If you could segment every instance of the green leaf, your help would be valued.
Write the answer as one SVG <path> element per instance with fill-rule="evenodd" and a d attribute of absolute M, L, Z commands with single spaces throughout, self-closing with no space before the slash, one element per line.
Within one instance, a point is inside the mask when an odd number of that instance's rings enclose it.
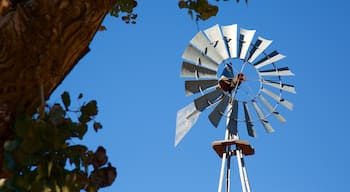
<path fill-rule="evenodd" d="M 85 124 L 81 124 L 77 127 L 78 129 L 77 128 L 78 137 L 79 139 L 83 139 L 83 138 L 87 131 L 87 125 Z"/>
<path fill-rule="evenodd" d="M 61 96 L 62 101 L 65 107 L 65 110 L 68 111 L 68 109 L 71 103 L 70 97 L 69 93 L 65 91 Z"/>
<path fill-rule="evenodd" d="M 83 98 L 83 94 L 81 92 L 78 97 L 78 99 L 82 99 Z"/>
<path fill-rule="evenodd" d="M 99 122 L 94 122 L 93 127 L 96 133 L 99 129 L 102 129 L 102 124 Z"/>
<path fill-rule="evenodd" d="M 87 103 L 87 104 L 82 106 L 81 109 L 82 114 L 85 114 L 89 116 L 93 116 L 97 115 L 98 112 L 97 103 L 95 100 L 93 100 Z"/>

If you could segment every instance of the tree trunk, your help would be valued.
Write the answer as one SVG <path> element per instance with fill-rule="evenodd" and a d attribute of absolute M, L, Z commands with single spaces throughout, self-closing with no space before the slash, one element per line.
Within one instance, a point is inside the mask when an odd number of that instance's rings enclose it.
<path fill-rule="evenodd" d="M 35 112 L 41 101 L 47 98 L 85 54 L 89 51 L 88 47 L 114 0 L 13 0 L 11 5 L 6 7 L 7 0 L 0 0 L 0 166 L 4 160 L 2 158 L 4 142 L 11 136 L 11 131 L 10 127 L 17 114 L 25 112 L 31 114 Z M 0 169 L 0 178 L 3 176 Z"/>

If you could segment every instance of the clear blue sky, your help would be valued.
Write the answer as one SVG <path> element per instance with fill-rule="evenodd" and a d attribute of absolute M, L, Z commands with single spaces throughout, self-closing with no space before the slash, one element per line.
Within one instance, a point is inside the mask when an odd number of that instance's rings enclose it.
<path fill-rule="evenodd" d="M 82 91 L 87 99 L 97 99 L 100 113 L 97 118 L 103 125 L 103 129 L 96 134 L 91 129 L 84 142 L 92 149 L 96 149 L 98 145 L 106 146 L 110 162 L 118 168 L 118 177 L 114 185 L 101 191 L 121 191 L 125 192 L 158 191 L 176 192 L 183 191 L 216 191 L 219 177 L 220 160 L 211 148 L 211 142 L 225 137 L 223 124 L 217 129 L 212 127 L 207 118 L 208 113 L 203 113 L 196 125 L 178 146 L 174 149 L 174 139 L 177 111 L 192 101 L 194 97 L 186 97 L 184 93 L 184 79 L 180 78 L 181 56 L 188 43 L 197 32 L 197 27 L 184 10 L 177 8 L 177 1 L 140 1 L 136 10 L 139 16 L 136 25 L 127 25 L 115 18 L 107 17 L 104 22 L 108 31 L 98 32 L 91 44 L 91 50 L 67 77 L 50 98 L 50 103 L 59 102 L 62 91 L 70 91 L 72 98 Z M 286 124 L 273 123 L 276 133 L 266 134 L 261 125 L 257 125 L 258 139 L 248 138 L 256 151 L 256 155 L 245 158 L 252 191 L 277 192 L 311 192 L 350 191 L 349 177 L 350 167 L 349 145 L 347 141 L 350 133 L 349 116 L 349 79 L 350 12 L 350 3 L 344 0 L 330 1 L 306 1 L 250 0 L 248 6 L 243 3 L 237 4 L 233 1 L 221 2 L 220 14 L 205 22 L 199 22 L 201 31 L 216 24 L 225 25 L 238 24 L 239 27 L 258 30 L 256 34 L 275 41 L 270 47 L 276 48 L 288 57 L 280 62 L 283 66 L 289 66 L 296 75 L 291 81 L 296 87 L 297 95 L 288 94 L 288 99 L 294 103 L 294 111 L 282 110 L 284 116 L 287 120 Z M 234 164 L 232 181 L 233 191 L 240 191 L 240 186 L 236 164 Z"/>

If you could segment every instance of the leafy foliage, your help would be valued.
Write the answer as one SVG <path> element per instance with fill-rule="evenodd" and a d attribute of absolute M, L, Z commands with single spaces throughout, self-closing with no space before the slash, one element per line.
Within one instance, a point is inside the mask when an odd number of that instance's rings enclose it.
<path fill-rule="evenodd" d="M 218 13 L 219 9 L 219 7 L 218 6 L 208 2 L 208 0 L 179 0 L 178 5 L 179 8 L 188 10 L 188 14 L 190 15 L 192 19 L 201 20 L 205 21 L 206 20 L 214 16 Z M 128 23 L 136 24 L 136 19 L 138 15 L 134 13 L 134 9 L 135 9 L 137 5 L 137 1 L 135 0 L 116 0 L 113 6 L 112 6 L 110 10 L 110 14 L 113 16 L 118 17 L 122 14 L 123 14 L 122 19 L 125 23 L 130 24 Z M 240 0 L 234 0 L 239 4 Z M 248 0 L 245 0 L 245 3 L 248 3 Z M 220 0 L 216 0 L 216 2 L 219 2 Z M 221 0 L 223 1 L 230 1 L 228 0 Z"/>
<path fill-rule="evenodd" d="M 136 19 L 138 15 L 134 13 L 133 14 L 134 9 L 137 5 L 137 1 L 133 0 L 116 0 L 114 4 L 110 9 L 110 15 L 117 17 L 119 17 L 121 13 L 123 15 L 121 18 L 125 23 L 130 24 L 128 23 L 136 24 Z"/>
<path fill-rule="evenodd" d="M 70 95 L 65 91 L 61 96 L 64 107 L 58 104 L 46 108 L 45 113 L 41 114 L 35 114 L 32 118 L 31 116 L 23 115 L 17 118 L 12 128 L 14 133 L 13 137 L 5 142 L 4 149 L 4 163 L 2 167 L 6 174 L 7 179 L 0 180 L 0 191 L 79 191 L 83 189 L 87 191 L 96 191 L 100 188 L 108 186 L 112 184 L 117 175 L 116 168 L 112 167 L 108 160 L 105 147 L 99 146 L 95 152 L 89 150 L 86 146 L 77 144 L 72 144 L 71 139 L 75 138 L 82 139 L 87 131 L 89 124 L 93 123 L 93 128 L 96 131 L 102 128 L 101 123 L 95 121 L 94 118 L 98 113 L 97 102 L 93 100 L 82 105 L 79 110 L 73 111 L 70 110 Z M 78 113 L 78 121 L 72 120 L 67 114 Z M 82 99 L 82 94 L 80 94 L 78 99 Z"/>
<path fill-rule="evenodd" d="M 193 19 L 195 13 L 195 18 L 198 22 L 198 20 L 202 20 L 204 21 L 214 16 L 218 13 L 219 9 L 219 7 L 208 2 L 208 0 L 180 0 L 178 3 L 179 8 L 184 9 L 188 9 L 188 13 L 191 17 Z M 237 3 L 241 2 L 239 1 L 241 0 L 236 0 Z M 245 0 L 246 3 L 248 3 L 248 0 Z M 215 0 L 218 2 L 221 0 Z M 222 0 L 225 1 L 229 1 L 227 0 Z"/>

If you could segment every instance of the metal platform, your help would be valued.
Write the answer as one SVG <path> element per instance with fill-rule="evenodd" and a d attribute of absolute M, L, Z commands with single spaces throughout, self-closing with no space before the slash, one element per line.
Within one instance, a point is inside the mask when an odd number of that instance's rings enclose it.
<path fill-rule="evenodd" d="M 226 148 L 229 146 L 235 145 L 236 147 L 237 148 L 233 150 L 242 150 L 242 152 L 245 156 L 254 155 L 255 151 L 253 147 L 250 145 L 248 141 L 242 140 L 222 140 L 218 141 L 214 141 L 212 144 L 213 149 L 214 149 L 219 157 L 222 158 L 223 154 L 226 152 Z M 234 155 L 236 155 L 236 153 L 231 154 Z"/>

